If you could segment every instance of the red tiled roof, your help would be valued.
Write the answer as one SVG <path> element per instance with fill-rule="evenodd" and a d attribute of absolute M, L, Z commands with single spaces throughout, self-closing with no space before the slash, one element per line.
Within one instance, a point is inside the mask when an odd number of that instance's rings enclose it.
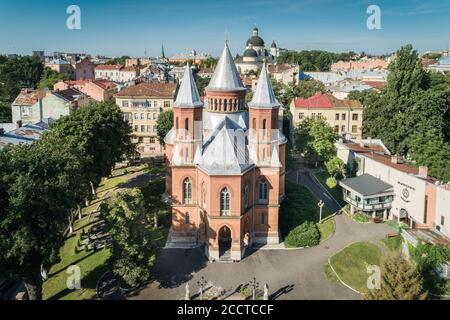
<path fill-rule="evenodd" d="M 274 65 L 268 65 L 268 72 L 271 73 L 276 73 L 283 72 L 292 68 L 294 68 L 291 65 L 287 64 L 278 64 Z"/>
<path fill-rule="evenodd" d="M 331 95 L 327 94 L 322 94 L 321 92 L 317 92 L 317 93 L 309 98 L 297 98 L 293 100 L 294 106 L 296 108 L 363 108 L 360 102 L 356 100 L 351 100 L 347 99 L 343 100 L 340 100 Z"/>
<path fill-rule="evenodd" d="M 93 80 L 92 82 L 100 87 L 104 89 L 110 89 L 116 87 L 116 86 L 112 81 L 108 80 L 98 79 L 100 80 Z"/>
<path fill-rule="evenodd" d="M 115 95 L 117 97 L 154 97 L 173 98 L 175 94 L 176 86 L 178 86 L 174 83 L 145 82 L 139 84 L 128 87 L 122 90 Z"/>
<path fill-rule="evenodd" d="M 214 71 L 214 69 L 212 68 L 201 68 L 198 73 L 201 74 L 212 74 Z"/>
<path fill-rule="evenodd" d="M 99 65 L 94 68 L 97 70 L 119 70 L 123 67 L 120 65 Z"/>
<path fill-rule="evenodd" d="M 390 160 L 393 158 L 389 155 L 383 155 L 375 153 L 368 153 L 364 155 L 376 161 L 393 168 L 403 172 L 416 175 L 419 171 L 418 168 L 413 167 L 409 165 L 402 163 L 394 163 Z"/>
<path fill-rule="evenodd" d="M 359 143 L 347 143 L 344 145 L 350 149 L 350 150 L 361 153 L 372 152 L 380 152 L 384 153 L 385 152 L 384 148 L 380 145 L 376 144 L 365 144 L 363 148 Z"/>
<path fill-rule="evenodd" d="M 386 81 L 363 81 L 363 83 L 368 85 L 374 88 L 379 88 L 384 87 L 388 84 L 387 83 Z"/>
<path fill-rule="evenodd" d="M 44 98 L 46 94 L 45 90 L 34 90 L 25 88 L 21 90 L 19 94 L 16 98 L 13 103 L 13 105 L 29 105 L 29 106 L 33 105 L 39 101 L 39 100 Z"/>

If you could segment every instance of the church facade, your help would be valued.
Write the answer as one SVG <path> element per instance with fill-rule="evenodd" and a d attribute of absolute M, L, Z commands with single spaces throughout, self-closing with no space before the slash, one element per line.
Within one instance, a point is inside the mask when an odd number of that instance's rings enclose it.
<path fill-rule="evenodd" d="M 252 31 L 251 37 L 247 40 L 246 45 L 246 49 L 241 57 L 236 58 L 235 61 L 236 66 L 240 74 L 246 74 L 252 71 L 256 73 L 259 69 L 260 70 L 264 62 L 270 63 L 274 63 L 279 55 L 279 50 L 274 40 L 272 43 L 270 49 L 266 49 L 264 40 L 259 36 L 259 32 L 258 28 L 254 27 Z"/>
<path fill-rule="evenodd" d="M 226 44 L 206 91 L 204 102 L 200 98 L 190 69 L 187 65 L 174 106 L 174 126 L 165 137 L 167 170 L 166 191 L 170 196 L 172 204 L 172 225 L 169 237 L 171 243 L 184 247 L 203 245 L 207 256 L 211 260 L 241 260 L 251 246 L 257 243 L 264 244 L 279 243 L 279 206 L 285 195 L 285 149 L 287 141 L 279 128 L 278 118 L 280 105 L 274 95 L 269 76 L 264 65 L 253 100 L 246 107 L 245 98 L 246 90 Z"/>

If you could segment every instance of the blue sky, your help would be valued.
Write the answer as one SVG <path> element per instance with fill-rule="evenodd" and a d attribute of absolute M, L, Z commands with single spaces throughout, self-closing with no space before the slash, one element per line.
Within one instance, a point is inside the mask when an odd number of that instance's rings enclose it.
<path fill-rule="evenodd" d="M 255 23 L 268 47 L 274 38 L 280 47 L 298 50 L 321 49 L 333 51 L 364 51 L 372 53 L 389 53 L 408 43 L 412 43 L 419 51 L 443 49 L 450 46 L 450 1 L 446 0 L 257 0 L 196 0 L 69 0 L 1 0 L 0 5 L 0 53 L 12 53 L 29 54 L 32 50 L 84 52 L 114 56 L 124 55 L 143 56 L 145 49 L 151 57 L 159 54 L 163 42 L 167 55 L 182 52 L 187 48 L 194 48 L 201 52 L 209 52 L 215 55 L 220 54 L 227 31 L 231 49 L 234 53 L 243 51 L 246 41 Z M 371 3 L 381 7 L 382 30 L 368 30 L 366 26 L 367 15 L 366 10 Z M 66 8 L 73 3 L 81 8 L 81 30 L 67 30 L 66 25 Z"/>

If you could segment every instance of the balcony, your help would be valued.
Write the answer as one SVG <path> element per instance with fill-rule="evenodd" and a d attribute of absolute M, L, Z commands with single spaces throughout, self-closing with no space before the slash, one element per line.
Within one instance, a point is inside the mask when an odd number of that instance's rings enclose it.
<path fill-rule="evenodd" d="M 391 208 L 392 204 L 392 197 L 391 199 L 384 202 L 370 203 L 365 203 L 351 198 L 351 196 L 348 196 L 344 194 L 343 199 L 348 203 L 352 205 L 358 209 L 364 211 L 373 211 L 382 210 L 386 209 Z"/>

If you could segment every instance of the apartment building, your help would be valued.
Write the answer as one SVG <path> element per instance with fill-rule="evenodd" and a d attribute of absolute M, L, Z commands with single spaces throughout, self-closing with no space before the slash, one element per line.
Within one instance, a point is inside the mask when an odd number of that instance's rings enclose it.
<path fill-rule="evenodd" d="M 156 125 L 159 114 L 162 112 L 172 108 L 177 86 L 175 83 L 144 82 L 139 84 L 128 87 L 122 90 L 115 95 L 116 103 L 121 109 L 124 114 L 124 120 L 128 121 L 132 127 L 132 141 L 137 144 L 137 150 L 142 158 L 146 158 L 156 156 L 162 156 L 164 153 L 164 148 L 158 141 Z"/>
<path fill-rule="evenodd" d="M 295 127 L 301 122 L 308 118 L 322 117 L 331 126 L 332 126 L 337 134 L 358 139 L 362 137 L 363 106 L 359 101 L 346 99 L 340 100 L 329 94 L 323 94 L 319 92 L 309 98 L 299 98 L 293 99 L 290 106 L 290 110 L 292 115 L 292 125 Z"/>

